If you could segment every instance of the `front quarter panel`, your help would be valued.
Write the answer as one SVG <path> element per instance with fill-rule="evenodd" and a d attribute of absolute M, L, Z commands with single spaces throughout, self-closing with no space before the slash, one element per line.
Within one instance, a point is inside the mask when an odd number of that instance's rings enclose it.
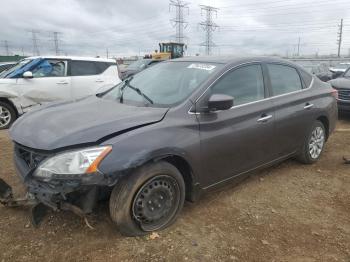
<path fill-rule="evenodd" d="M 115 183 L 120 176 L 127 174 L 132 170 L 150 161 L 155 160 L 169 156 L 178 156 L 185 160 L 190 166 L 192 171 L 193 181 L 197 181 L 196 174 L 200 173 L 199 167 L 200 165 L 200 155 L 199 126 L 195 116 L 182 111 L 180 115 L 170 110 L 162 121 L 158 123 L 137 129 L 106 141 L 102 144 L 114 146 L 112 152 L 104 159 L 99 168 L 102 173 L 109 177 L 111 181 Z"/>

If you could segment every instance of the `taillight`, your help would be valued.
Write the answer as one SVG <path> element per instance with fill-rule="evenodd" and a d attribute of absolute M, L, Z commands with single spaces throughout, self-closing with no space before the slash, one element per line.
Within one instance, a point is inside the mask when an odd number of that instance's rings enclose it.
<path fill-rule="evenodd" d="M 338 90 L 337 90 L 333 88 L 332 87 L 331 95 L 337 99 L 338 99 Z"/>

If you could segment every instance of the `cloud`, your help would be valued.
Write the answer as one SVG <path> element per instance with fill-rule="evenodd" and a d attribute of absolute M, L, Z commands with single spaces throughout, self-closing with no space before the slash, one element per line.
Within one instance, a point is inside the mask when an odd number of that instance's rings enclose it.
<path fill-rule="evenodd" d="M 71 55 L 105 55 L 107 48 L 111 55 L 117 56 L 142 54 L 151 52 L 158 47 L 158 42 L 174 40 L 175 30 L 169 20 L 175 16 L 174 8 L 169 9 L 169 2 L 165 0 L 106 0 L 102 1 L 92 0 L 58 0 L 54 1 L 40 0 L 14 0 L 2 2 L 0 12 L 1 31 L 0 40 L 8 40 L 11 53 L 21 53 L 23 49 L 26 54 L 32 55 L 32 36 L 30 30 L 38 30 L 39 47 L 42 54 L 54 54 L 53 31 L 60 32 L 60 48 L 62 52 Z M 344 36 L 342 52 L 347 54 L 350 43 L 350 30 L 346 28 L 350 25 L 350 4 L 343 0 L 337 0 L 330 2 L 323 0 L 312 0 L 307 2 L 299 0 L 286 1 L 276 0 L 240 0 L 235 2 L 227 0 L 204 1 L 194 0 L 189 2 L 189 15 L 184 11 L 184 16 L 189 25 L 184 31 L 189 54 L 204 53 L 204 47 L 200 45 L 205 41 L 205 33 L 198 24 L 206 18 L 200 11 L 199 4 L 209 4 L 219 7 L 217 16 L 213 16 L 214 22 L 221 26 L 219 30 L 213 32 L 213 41 L 217 45 L 213 49 L 214 54 L 268 54 L 277 53 L 282 55 L 295 53 L 299 37 L 301 54 L 313 54 L 317 52 L 321 54 L 336 53 L 337 48 L 336 41 L 339 20 L 344 17 Z"/>

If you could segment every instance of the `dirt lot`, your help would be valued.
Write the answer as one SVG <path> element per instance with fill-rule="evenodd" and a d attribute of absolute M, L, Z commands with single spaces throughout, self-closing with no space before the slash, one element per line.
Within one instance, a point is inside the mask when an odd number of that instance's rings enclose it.
<path fill-rule="evenodd" d="M 324 261 L 350 261 L 350 165 L 343 165 L 342 155 L 350 155 L 350 116 L 345 116 L 339 122 L 336 131 L 329 140 L 321 159 L 316 165 L 306 166 L 291 160 L 257 174 L 251 177 L 238 186 L 229 185 L 216 193 L 206 195 L 196 204 L 187 203 L 178 221 L 170 228 L 159 233 L 159 237 L 152 240 L 148 237 L 130 238 L 122 237 L 109 218 L 107 204 L 102 205 L 91 219 L 95 229 L 91 230 L 78 218 L 72 214 L 64 212 L 55 214 L 50 213 L 39 229 L 32 228 L 25 210 L 0 207 L 0 262 L 9 261 L 163 261 Z M 12 147 L 6 131 L 1 131 L 0 136 L 0 177 L 8 181 L 18 193 L 23 190 L 14 170 L 12 162 Z"/>

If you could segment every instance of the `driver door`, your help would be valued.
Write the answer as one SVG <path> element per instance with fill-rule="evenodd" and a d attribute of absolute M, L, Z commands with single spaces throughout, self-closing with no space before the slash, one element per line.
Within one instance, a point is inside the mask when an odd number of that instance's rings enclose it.
<path fill-rule="evenodd" d="M 19 78 L 17 82 L 21 95 L 24 99 L 26 101 L 24 107 L 42 103 L 60 100 L 71 100 L 71 90 L 70 77 L 67 76 L 67 61 L 58 59 L 45 59 L 32 70 L 33 78 Z"/>
<path fill-rule="evenodd" d="M 249 64 L 232 70 L 226 73 L 208 90 L 209 94 L 205 96 L 204 101 L 212 94 L 224 94 L 234 97 L 233 105 L 232 109 L 205 113 L 201 113 L 197 115 L 200 125 L 201 149 L 201 161 L 204 167 L 203 172 L 206 173 L 202 182 L 203 186 L 206 187 L 219 183 L 250 170 L 274 159 L 275 153 L 269 144 L 273 142 L 274 136 L 274 124 L 275 118 L 272 102 L 267 98 L 267 90 L 265 86 L 262 68 L 260 64 Z M 202 104 L 201 107 L 206 105 Z"/>

